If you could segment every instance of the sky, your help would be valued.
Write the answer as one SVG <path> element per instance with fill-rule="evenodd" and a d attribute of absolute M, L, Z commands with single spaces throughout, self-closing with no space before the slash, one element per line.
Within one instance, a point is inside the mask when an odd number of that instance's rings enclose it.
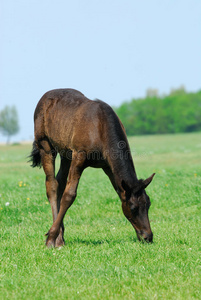
<path fill-rule="evenodd" d="M 154 88 L 159 90 L 160 94 L 168 94 L 171 89 L 184 85 L 187 91 L 195 92 L 201 89 L 201 0 L 195 0 L 70 0 L 16 0 L 1 0 L 0 7 L 0 37 L 1 41 L 0 54 L 0 111 L 7 105 L 15 105 L 19 113 L 20 133 L 12 137 L 12 141 L 21 141 L 32 140 L 34 136 L 33 117 L 34 110 L 39 100 L 46 91 L 57 88 L 74 88 L 82 92 L 90 99 L 98 98 L 113 106 L 119 106 L 122 102 L 137 98 L 144 97 L 148 88 Z M 0 142 L 6 141 L 5 137 L 0 134 Z"/>

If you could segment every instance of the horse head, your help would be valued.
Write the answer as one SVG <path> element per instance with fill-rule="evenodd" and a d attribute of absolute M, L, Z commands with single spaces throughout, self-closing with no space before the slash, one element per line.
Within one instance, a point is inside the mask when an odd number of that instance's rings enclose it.
<path fill-rule="evenodd" d="M 133 187 L 129 187 L 123 180 L 122 182 L 122 186 L 124 190 L 125 194 L 125 197 L 126 201 L 122 201 L 122 207 L 124 214 L 129 221 L 130 221 L 134 228 L 136 232 L 137 236 L 139 240 L 144 240 L 147 242 L 152 242 L 153 240 L 153 233 L 152 233 L 148 216 L 148 211 L 151 204 L 150 199 L 145 190 L 145 189 L 151 182 L 155 174 L 155 173 L 145 180 L 138 180 Z"/>

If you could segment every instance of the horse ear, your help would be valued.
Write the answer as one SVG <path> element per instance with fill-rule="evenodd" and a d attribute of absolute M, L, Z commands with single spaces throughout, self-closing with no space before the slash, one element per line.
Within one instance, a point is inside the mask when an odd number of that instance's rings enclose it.
<path fill-rule="evenodd" d="M 129 197 L 130 199 L 131 193 L 131 189 L 126 183 L 123 179 L 121 184 L 124 190 L 125 190 L 127 200 Z"/>
<path fill-rule="evenodd" d="M 150 184 L 153 179 L 153 178 L 155 175 L 155 173 L 152 174 L 152 175 L 143 181 L 143 189 L 144 189 Z"/>

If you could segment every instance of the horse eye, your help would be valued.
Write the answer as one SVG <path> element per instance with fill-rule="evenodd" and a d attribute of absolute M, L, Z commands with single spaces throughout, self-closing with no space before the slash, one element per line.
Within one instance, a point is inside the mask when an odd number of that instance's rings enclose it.
<path fill-rule="evenodd" d="M 139 207 L 134 205 L 131 207 L 132 213 L 137 214 L 139 209 Z"/>

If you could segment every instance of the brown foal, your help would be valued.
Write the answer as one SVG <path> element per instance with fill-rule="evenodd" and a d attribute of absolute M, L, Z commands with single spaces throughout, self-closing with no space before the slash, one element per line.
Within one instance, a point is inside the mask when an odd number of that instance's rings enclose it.
<path fill-rule="evenodd" d="M 35 136 L 31 158 L 33 167 L 42 165 L 46 176 L 46 185 L 47 197 L 51 205 L 53 220 L 53 224 L 47 235 L 46 245 L 49 247 L 59 247 L 64 245 L 64 230 L 63 219 L 67 211 L 74 201 L 76 197 L 78 183 L 84 169 L 88 167 L 102 168 L 109 178 L 114 188 L 121 199 L 123 212 L 126 217 L 133 226 L 137 234 L 139 240 L 143 239 L 151 243 L 153 239 L 153 234 L 151 230 L 148 215 L 148 210 L 150 206 L 150 200 L 144 189 L 151 183 L 155 173 L 145 180 L 138 180 L 135 170 L 127 138 L 123 125 L 111 107 L 105 103 L 99 100 L 92 101 L 87 98 L 80 92 L 72 89 L 60 89 L 47 92 L 40 100 L 37 105 L 34 116 Z M 58 153 L 61 159 L 60 168 L 55 178 L 55 159 Z"/>

